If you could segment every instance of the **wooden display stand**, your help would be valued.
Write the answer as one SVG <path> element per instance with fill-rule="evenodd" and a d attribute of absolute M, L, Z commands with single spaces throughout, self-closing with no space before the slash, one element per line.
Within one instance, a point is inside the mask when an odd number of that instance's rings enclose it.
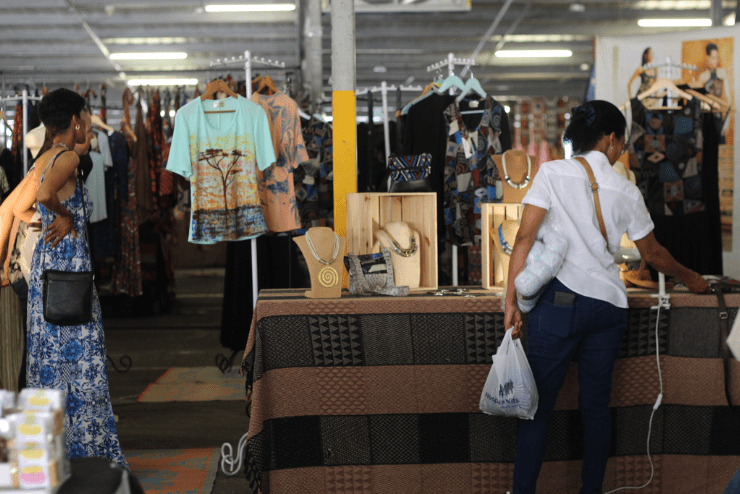
<path fill-rule="evenodd" d="M 325 265 L 316 259 L 307 242 L 304 235 L 293 239 L 301 250 L 308 266 L 311 280 L 311 290 L 305 292 L 305 296 L 309 298 L 322 299 L 340 298 L 342 290 L 342 275 L 344 268 L 343 261 L 347 242 L 345 238 L 339 236 L 339 249 L 336 259 L 329 265 Z M 315 227 L 309 229 L 308 232 L 319 256 L 328 262 L 332 258 L 335 242 L 335 236 L 333 230 L 327 227 Z"/>
<path fill-rule="evenodd" d="M 497 235 L 497 229 L 504 220 L 520 220 L 524 205 L 516 203 L 502 203 L 492 204 L 481 204 L 481 247 L 482 269 L 482 288 L 489 290 L 503 291 L 506 287 L 508 268 L 508 256 L 503 256 L 495 244 L 492 234 Z"/>
<path fill-rule="evenodd" d="M 347 197 L 347 251 L 357 255 L 374 253 L 373 248 L 376 241 L 376 233 L 383 225 L 393 222 L 406 222 L 414 231 L 419 233 L 420 241 L 421 268 L 420 285 L 412 291 L 438 290 L 438 269 L 436 193 L 349 193 Z"/>

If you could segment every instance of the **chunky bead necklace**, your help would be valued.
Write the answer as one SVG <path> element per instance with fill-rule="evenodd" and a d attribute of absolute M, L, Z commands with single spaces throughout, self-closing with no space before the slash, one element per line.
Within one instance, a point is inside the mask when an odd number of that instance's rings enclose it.
<path fill-rule="evenodd" d="M 418 247 L 416 243 L 415 237 L 412 235 L 410 238 L 410 248 L 406 249 L 402 248 L 394 238 L 384 229 L 382 231 L 387 237 L 391 242 L 394 252 L 401 256 L 406 257 L 410 257 L 414 255 L 417 251 Z"/>
<path fill-rule="evenodd" d="M 517 184 L 513 183 L 510 178 L 507 171 L 505 153 L 502 156 L 502 166 L 504 173 L 506 183 L 512 187 L 518 189 L 522 189 L 527 187 L 530 181 L 531 175 L 531 159 L 529 155 L 526 155 L 528 168 L 527 169 L 527 174 L 525 178 L 523 183 Z"/>

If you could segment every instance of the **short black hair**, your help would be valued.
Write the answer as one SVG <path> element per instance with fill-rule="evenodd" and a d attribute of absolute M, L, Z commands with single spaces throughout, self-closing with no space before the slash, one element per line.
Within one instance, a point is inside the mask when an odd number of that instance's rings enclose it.
<path fill-rule="evenodd" d="M 601 100 L 593 100 L 584 103 L 573 110 L 570 123 L 564 132 L 564 141 L 572 143 L 574 153 L 580 153 L 592 150 L 602 137 L 614 133 L 618 139 L 625 135 L 626 120 L 623 114 L 616 106 L 609 102 Z"/>
<path fill-rule="evenodd" d="M 38 114 L 40 119 L 47 129 L 48 134 L 52 138 L 58 134 L 65 131 L 69 128 L 73 116 L 80 117 L 80 113 L 85 109 L 86 101 L 82 96 L 75 92 L 65 88 L 61 88 L 50 92 L 43 98 L 38 107 Z"/>
<path fill-rule="evenodd" d="M 718 46 L 714 43 L 708 43 L 705 50 L 706 50 L 706 54 L 709 55 L 712 53 L 710 52 L 714 50 L 718 51 Z"/>

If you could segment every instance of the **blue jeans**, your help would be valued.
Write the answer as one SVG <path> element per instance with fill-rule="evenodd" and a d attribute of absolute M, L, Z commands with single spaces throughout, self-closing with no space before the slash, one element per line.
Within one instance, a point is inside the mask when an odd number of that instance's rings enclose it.
<path fill-rule="evenodd" d="M 528 325 L 528 357 L 539 392 L 539 405 L 534 420 L 519 420 L 517 454 L 514 475 L 513 494 L 535 494 L 537 480 L 544 458 L 548 424 L 552 415 L 557 396 L 574 355 L 578 352 L 579 407 L 584 421 L 584 453 L 581 494 L 601 494 L 611 438 L 611 416 L 608 408 L 614 364 L 619 352 L 627 322 L 627 309 L 619 308 L 610 303 L 576 294 L 555 278 L 530 314 Z M 558 305 L 554 303 L 555 291 L 575 295 L 574 305 Z"/>
<path fill-rule="evenodd" d="M 723 494 L 735 494 L 740 493 L 740 467 L 738 469 L 728 485 L 727 486 Z"/>

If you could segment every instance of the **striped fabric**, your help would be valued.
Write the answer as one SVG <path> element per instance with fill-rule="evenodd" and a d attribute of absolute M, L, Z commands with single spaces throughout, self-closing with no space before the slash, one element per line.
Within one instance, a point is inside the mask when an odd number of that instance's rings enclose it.
<path fill-rule="evenodd" d="M 517 437 L 517 419 L 484 415 L 477 407 L 493 354 L 505 334 L 499 298 L 481 290 L 478 298 L 438 297 L 420 293 L 401 298 L 344 296 L 334 300 L 307 300 L 299 290 L 262 290 L 248 342 L 248 388 L 252 397 L 248 448 L 248 475 L 268 493 L 503 493 L 511 489 Z M 740 421 L 725 401 L 716 297 L 673 294 L 670 311 L 662 311 L 658 322 L 651 295 L 631 292 L 629 322 L 614 373 L 611 407 L 613 423 L 612 448 L 603 490 L 646 483 L 652 473 L 645 450 L 650 414 L 660 387 L 655 363 L 656 323 L 664 388 L 663 404 L 654 415 L 651 438 L 651 453 L 656 469 L 652 484 L 641 492 L 708 494 L 721 493 L 740 463 Z M 540 491 L 558 493 L 577 492 L 580 486 L 583 428 L 578 409 L 577 361 L 573 362 L 557 402 L 540 482 Z M 740 404 L 740 364 L 733 362 L 733 401 Z M 731 321 L 736 316 L 740 295 L 726 295 Z"/>

